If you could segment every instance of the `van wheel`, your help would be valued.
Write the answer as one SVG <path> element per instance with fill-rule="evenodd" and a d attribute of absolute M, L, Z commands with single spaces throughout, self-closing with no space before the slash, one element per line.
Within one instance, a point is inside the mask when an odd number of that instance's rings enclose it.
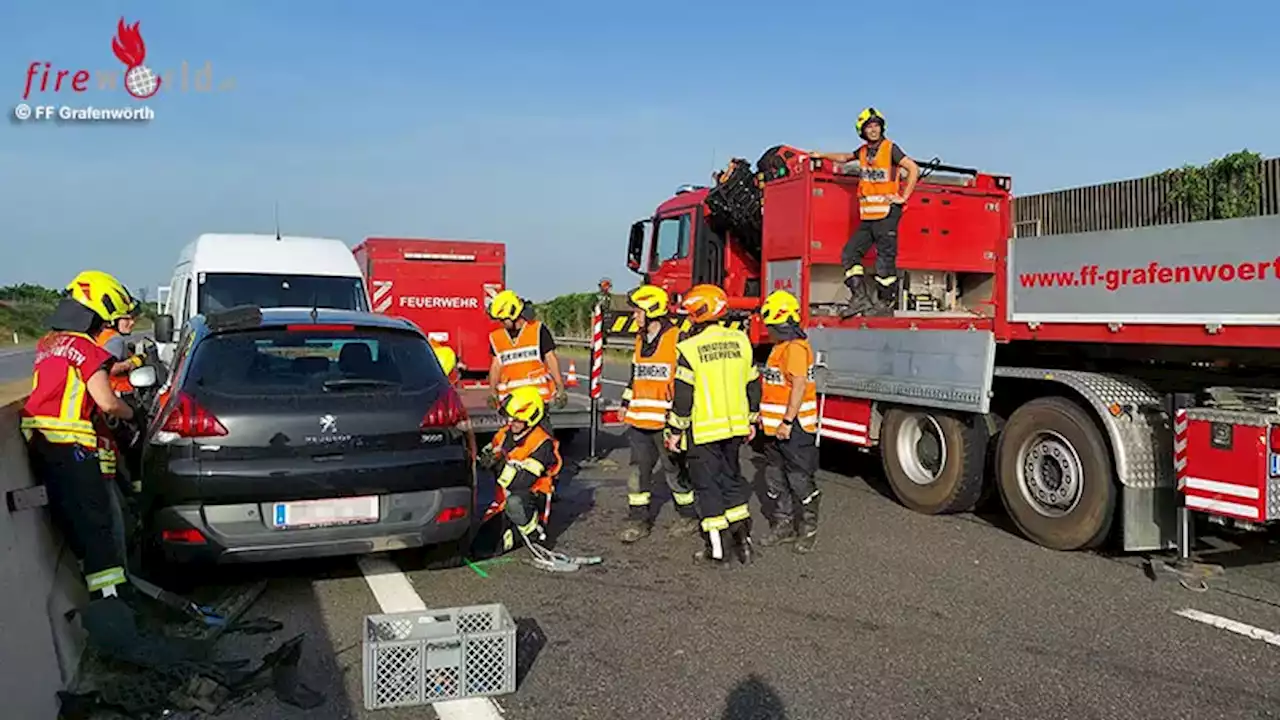
<path fill-rule="evenodd" d="M 1026 537 L 1045 547 L 1058 550 L 1076 550 L 1096 547 L 1106 540 L 1114 517 L 1117 492 L 1113 479 L 1111 453 L 1102 432 L 1094 418 L 1073 401 L 1063 397 L 1050 397 L 1033 400 L 1019 407 L 1009 418 L 1001 434 L 997 450 L 997 473 L 1000 495 L 1007 512 Z"/>
<path fill-rule="evenodd" d="M 972 510 L 982 495 L 984 455 L 986 451 L 985 432 L 973 424 L 953 415 L 918 409 L 892 408 L 885 413 L 881 433 L 881 455 L 885 473 L 895 495 L 904 506 L 921 513 L 934 514 L 965 512 Z"/>

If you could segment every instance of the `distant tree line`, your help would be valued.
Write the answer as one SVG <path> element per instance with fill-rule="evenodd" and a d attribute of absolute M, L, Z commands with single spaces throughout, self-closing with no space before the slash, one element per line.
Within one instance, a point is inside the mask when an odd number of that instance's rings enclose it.
<path fill-rule="evenodd" d="M 51 289 L 43 286 L 25 283 L 0 287 L 0 301 L 11 303 L 52 305 L 65 295 L 65 291 Z"/>
<path fill-rule="evenodd" d="M 538 318 L 546 324 L 556 336 L 584 338 L 591 335 L 594 309 L 601 296 L 597 293 L 574 293 L 559 296 L 545 302 L 534 304 Z M 611 299 L 612 307 L 620 307 L 619 302 L 625 302 L 624 296 L 614 295 Z"/>

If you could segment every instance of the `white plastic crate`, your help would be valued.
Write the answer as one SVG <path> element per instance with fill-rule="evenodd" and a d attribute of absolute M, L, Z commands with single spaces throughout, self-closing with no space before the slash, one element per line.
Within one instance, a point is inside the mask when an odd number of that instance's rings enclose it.
<path fill-rule="evenodd" d="M 366 710 L 414 706 L 469 697 L 507 694 L 515 691 L 516 673 L 516 625 L 503 604 L 484 605 L 366 616 L 363 645 L 364 703 Z"/>

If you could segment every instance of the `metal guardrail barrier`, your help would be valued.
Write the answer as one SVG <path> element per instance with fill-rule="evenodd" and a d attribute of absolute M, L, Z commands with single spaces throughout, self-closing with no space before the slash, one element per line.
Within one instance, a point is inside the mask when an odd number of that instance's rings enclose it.
<path fill-rule="evenodd" d="M 606 348 L 615 349 L 630 349 L 634 347 L 634 339 L 629 337 L 620 338 L 616 337 L 610 337 L 605 339 L 604 343 Z M 589 348 L 591 344 L 591 340 L 587 338 L 557 337 L 555 339 L 557 344 L 573 347 L 578 347 Z"/>

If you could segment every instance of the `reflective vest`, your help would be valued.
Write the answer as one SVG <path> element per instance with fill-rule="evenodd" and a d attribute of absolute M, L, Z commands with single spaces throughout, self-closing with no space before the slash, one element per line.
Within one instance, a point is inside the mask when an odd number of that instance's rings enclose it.
<path fill-rule="evenodd" d="M 98 433 L 93 420 L 97 407 L 87 391 L 86 380 L 110 362 L 111 356 L 86 334 L 60 332 L 43 339 L 37 348 L 33 372 L 33 388 L 21 411 L 20 427 L 28 441 L 37 430 L 50 442 L 60 444 L 78 444 L 95 450 L 99 444 Z"/>
<path fill-rule="evenodd" d="M 554 382 L 546 365 L 543 361 L 540 340 L 542 324 L 538 321 L 527 321 L 513 340 L 504 327 L 497 328 L 490 335 L 491 347 L 501 366 L 498 387 L 494 389 L 500 395 L 509 393 L 518 387 L 529 386 L 537 387 L 544 400 L 550 400 L 554 395 Z"/>
<path fill-rule="evenodd" d="M 869 160 L 867 144 L 859 149 L 857 157 L 860 169 L 858 188 L 860 215 L 862 220 L 874 220 L 887 217 L 892 205 L 888 197 L 898 193 L 900 188 L 897 170 L 892 164 L 893 141 L 883 139 L 874 157 Z"/>
<path fill-rule="evenodd" d="M 537 476 L 531 488 L 531 493 L 544 495 L 544 506 L 538 516 L 531 521 L 530 525 L 535 527 L 539 521 L 544 524 L 549 520 L 551 498 L 554 492 L 554 479 L 563 465 L 557 440 L 540 425 L 534 427 L 521 438 L 509 438 L 508 428 L 504 426 L 495 433 L 492 444 L 505 458 L 507 466 L 499 473 L 495 496 L 482 521 L 504 510 L 508 496 L 507 487 L 514 479 L 515 471 L 508 468 L 512 465 L 522 467 Z M 531 457 L 545 442 L 551 442 L 555 458 L 552 466 L 546 467 Z M 519 528 L 525 534 L 532 532 L 533 527 Z M 504 540 L 508 550 L 511 543 Z"/>
<path fill-rule="evenodd" d="M 746 385 L 757 377 L 758 373 L 753 363 L 752 346 L 745 333 L 718 325 L 710 325 L 697 334 L 678 343 L 678 351 L 690 368 L 677 367 L 677 379 L 693 385 L 694 393 L 691 427 L 694 444 L 705 444 L 735 437 L 744 437 L 749 434 L 751 418 Z"/>
<path fill-rule="evenodd" d="M 631 387 L 624 422 L 634 427 L 649 430 L 659 430 L 666 426 L 667 415 L 672 403 L 677 357 L 676 347 L 679 340 L 678 327 L 670 326 L 661 330 L 653 353 L 647 356 L 643 354 L 645 342 L 643 337 L 637 337 L 633 357 Z"/>
<path fill-rule="evenodd" d="M 773 436 L 785 416 L 792 389 L 791 379 L 786 374 L 789 356 L 796 353 L 802 353 L 807 368 L 805 389 L 801 406 L 795 420 L 808 433 L 816 433 L 818 422 L 816 384 L 814 380 L 814 354 L 809 342 L 803 338 L 778 343 L 772 348 L 762 375 L 762 391 L 760 409 L 760 418 L 763 431 L 766 435 Z"/>
<path fill-rule="evenodd" d="M 124 375 L 110 375 L 109 378 L 111 384 L 112 390 L 118 394 L 132 392 L 134 389 L 128 379 L 128 374 Z M 108 341 L 121 334 L 113 328 L 106 328 L 95 337 L 95 342 L 101 347 L 105 348 Z M 116 361 L 123 361 L 129 358 L 115 358 Z"/>

